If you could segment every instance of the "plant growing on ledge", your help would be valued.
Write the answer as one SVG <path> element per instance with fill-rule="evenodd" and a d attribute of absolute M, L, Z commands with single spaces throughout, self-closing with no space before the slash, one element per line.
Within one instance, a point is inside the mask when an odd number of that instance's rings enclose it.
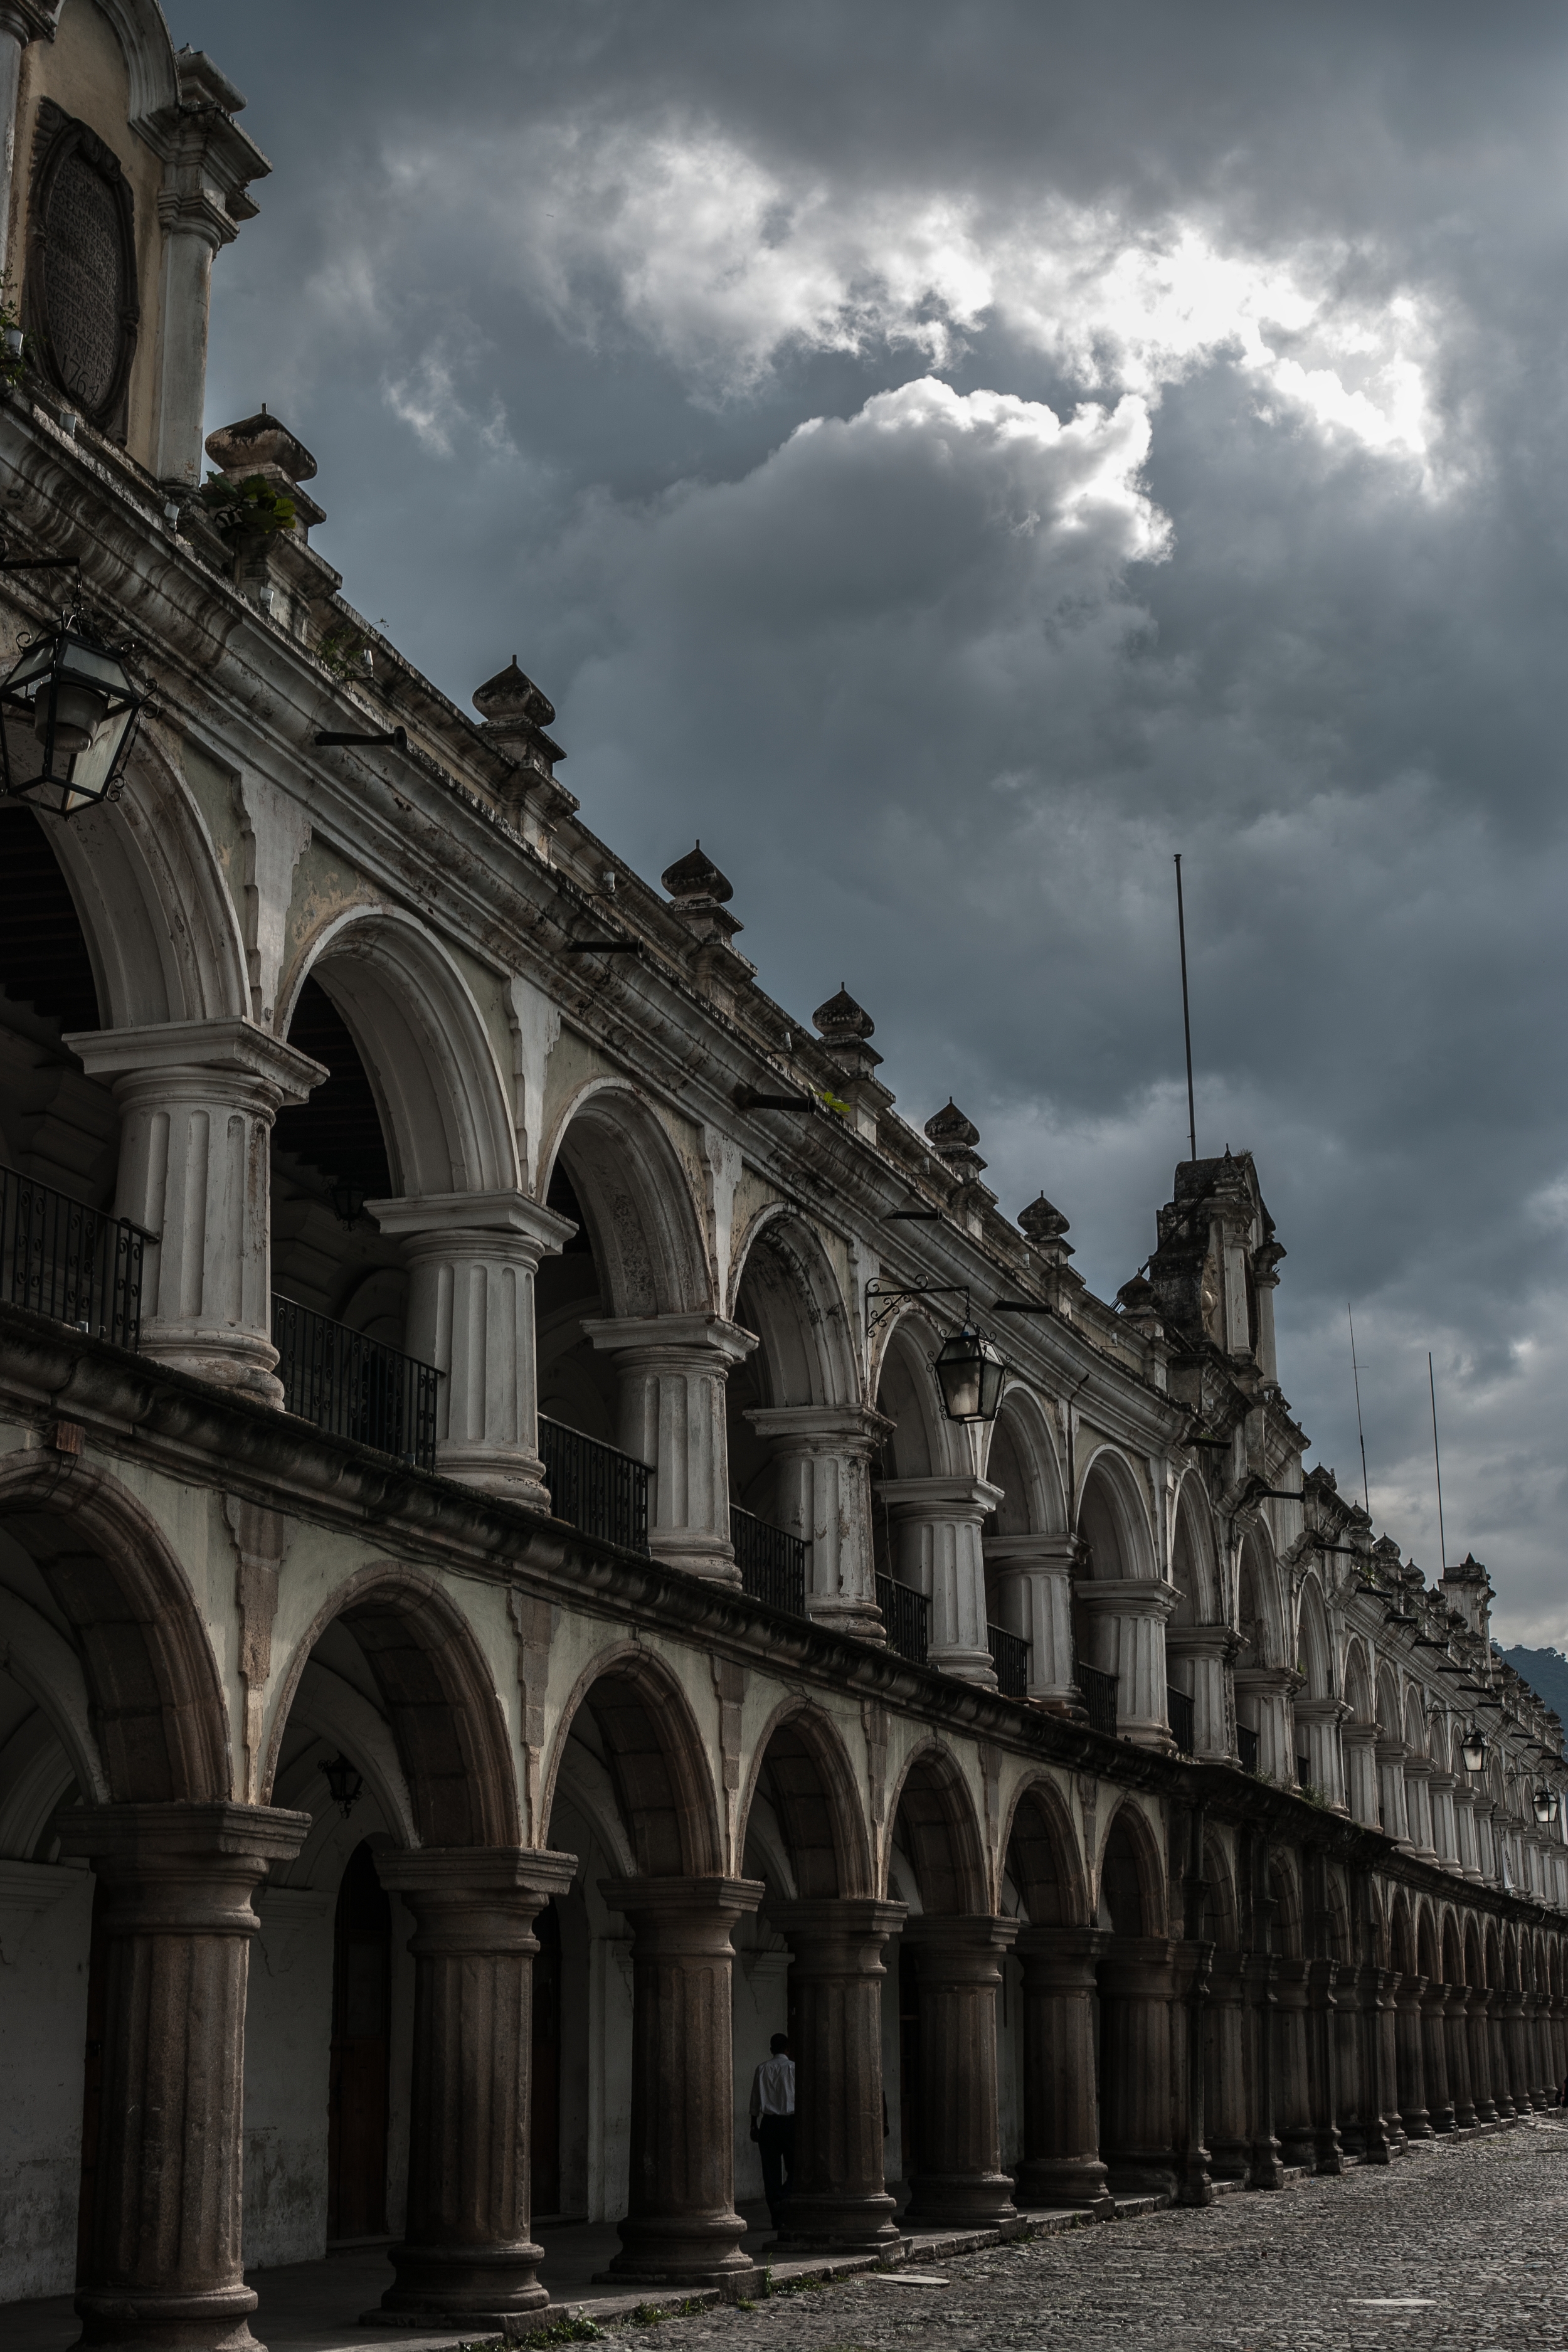
<path fill-rule="evenodd" d="M 362 677 L 370 666 L 373 640 L 366 635 L 347 623 L 340 623 L 326 631 L 314 648 L 317 658 L 337 677 Z"/>
<path fill-rule="evenodd" d="M 209 471 L 206 482 L 196 497 L 225 539 L 235 548 L 256 545 L 275 535 L 296 528 L 294 500 L 277 491 L 261 475 L 249 476 L 236 486 L 224 475 Z"/>

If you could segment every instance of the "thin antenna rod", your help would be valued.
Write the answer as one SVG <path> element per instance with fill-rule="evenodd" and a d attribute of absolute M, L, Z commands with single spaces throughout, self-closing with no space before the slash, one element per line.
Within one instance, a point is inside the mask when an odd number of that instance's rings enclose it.
<path fill-rule="evenodd" d="M 1369 1487 L 1367 1475 L 1366 1456 L 1359 1387 L 1359 1377 L 1353 1328 L 1353 1313 L 1347 1302 L 1347 1316 L 1350 1326 L 1351 1349 L 1352 1360 L 1352 1379 L 1354 1385 L 1360 1446 L 1363 1477 L 1363 1498 L 1368 1518 L 1371 1518 Z"/>
<path fill-rule="evenodd" d="M 1174 859 L 1176 880 L 1187 1093 L 1188 1099 L 1190 1159 L 1196 1162 L 1195 1119 L 1190 1013 L 1182 874 L 1182 856 L 1176 853 Z"/>
<path fill-rule="evenodd" d="M 1442 1572 L 1446 1574 L 1447 1566 L 1439 1450 L 1432 1355 L 1428 1350 L 1429 1390 L 1430 1393 L 1437 1507 L 1439 1521 L 1439 1535 Z"/>

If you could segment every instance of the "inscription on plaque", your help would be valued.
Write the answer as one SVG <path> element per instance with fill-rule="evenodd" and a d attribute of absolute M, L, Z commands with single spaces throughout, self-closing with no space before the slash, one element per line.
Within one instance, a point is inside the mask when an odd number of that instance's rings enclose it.
<path fill-rule="evenodd" d="M 50 193 L 46 230 L 47 244 L 47 310 L 50 341 L 68 389 L 79 396 L 87 414 L 95 414 L 109 398 L 119 367 L 121 342 L 121 298 L 124 264 L 118 205 L 105 179 L 79 154 L 64 162 Z"/>

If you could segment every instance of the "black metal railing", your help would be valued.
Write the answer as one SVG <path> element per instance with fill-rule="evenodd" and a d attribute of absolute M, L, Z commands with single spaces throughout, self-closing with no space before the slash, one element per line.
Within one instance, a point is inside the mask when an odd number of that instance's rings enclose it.
<path fill-rule="evenodd" d="M 0 1167 L 0 1294 L 8 1303 L 26 1307 L 132 1349 L 139 1341 L 143 1249 L 156 1239 L 129 1221 L 96 1211 L 14 1170 Z"/>
<path fill-rule="evenodd" d="M 988 1644 L 1000 1694 L 1016 1698 L 1024 1698 L 1027 1692 L 1031 1643 L 1020 1634 L 994 1625 L 988 1625 Z"/>
<path fill-rule="evenodd" d="M 1195 1755 L 1194 1702 L 1192 1696 L 1176 1686 L 1167 1685 L 1167 1716 L 1170 1727 L 1178 1753 L 1189 1757 Z"/>
<path fill-rule="evenodd" d="M 1118 1681 L 1116 1675 L 1080 1663 L 1076 1666 L 1076 1680 L 1083 1697 L 1088 1722 L 1090 1727 L 1110 1737 L 1116 1737 Z"/>
<path fill-rule="evenodd" d="M 539 1446 L 554 1514 L 589 1536 L 642 1552 L 647 1551 L 649 1470 L 644 1464 L 611 1446 L 542 1415 L 538 1419 Z"/>
<path fill-rule="evenodd" d="M 1258 1736 L 1256 1730 L 1238 1724 L 1237 1730 L 1238 1758 L 1243 1769 L 1255 1772 L 1258 1769 L 1259 1757 Z"/>
<path fill-rule="evenodd" d="M 435 1466 L 437 1370 L 279 1295 L 272 1295 L 272 1339 L 279 1357 L 278 1373 L 284 1385 L 284 1409 L 330 1433 L 382 1451 L 427 1471 Z"/>
<path fill-rule="evenodd" d="M 876 1576 L 876 1597 L 885 1623 L 889 1648 L 909 1662 L 924 1664 L 928 1662 L 931 1603 L 928 1596 L 885 1575 Z"/>
<path fill-rule="evenodd" d="M 1312 1785 L 1311 1765 L 1310 1752 L 1298 1752 L 1295 1759 L 1296 1775 L 1298 1785 L 1304 1790 Z"/>
<path fill-rule="evenodd" d="M 731 1537 L 746 1595 L 791 1614 L 805 1616 L 805 1539 L 763 1520 L 750 1512 L 731 1505 L 730 1512 Z"/>

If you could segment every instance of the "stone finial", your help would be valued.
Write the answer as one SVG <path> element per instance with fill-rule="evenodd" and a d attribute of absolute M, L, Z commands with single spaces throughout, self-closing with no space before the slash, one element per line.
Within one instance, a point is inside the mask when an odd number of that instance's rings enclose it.
<path fill-rule="evenodd" d="M 1401 1549 L 1394 1539 L 1385 1534 L 1372 1546 L 1372 1559 L 1385 1575 L 1397 1576 L 1401 1569 Z"/>
<path fill-rule="evenodd" d="M 950 1098 L 948 1104 L 925 1124 L 924 1133 L 948 1169 L 964 1183 L 975 1182 L 987 1164 L 975 1150 L 980 1132 Z"/>
<path fill-rule="evenodd" d="M 700 847 L 700 839 L 692 851 L 662 873 L 661 883 L 677 905 L 689 906 L 699 902 L 722 906 L 733 897 L 733 886 Z"/>
<path fill-rule="evenodd" d="M 1124 1283 L 1116 1293 L 1116 1304 L 1129 1316 L 1152 1314 L 1157 1310 L 1157 1296 L 1152 1284 L 1141 1271 Z"/>
<path fill-rule="evenodd" d="M 812 1017 L 814 1024 L 826 1042 L 831 1045 L 863 1043 L 874 1034 L 874 1022 L 841 983 L 838 992 L 816 1009 Z"/>
<path fill-rule="evenodd" d="M 232 476 L 247 476 L 274 468 L 294 486 L 314 478 L 318 470 L 316 459 L 280 420 L 269 415 L 264 404 L 258 414 L 209 434 L 205 444 L 206 453 L 222 471 Z"/>
<path fill-rule="evenodd" d="M 1069 1220 L 1051 1203 L 1042 1191 L 1036 1199 L 1019 1213 L 1016 1221 L 1020 1229 L 1030 1241 L 1040 1246 L 1060 1242 L 1069 1229 Z"/>
<path fill-rule="evenodd" d="M 541 688 L 520 669 L 515 654 L 506 667 L 475 689 L 471 698 L 490 730 L 498 739 L 518 734 L 531 737 L 534 731 L 554 723 L 556 710 Z"/>

